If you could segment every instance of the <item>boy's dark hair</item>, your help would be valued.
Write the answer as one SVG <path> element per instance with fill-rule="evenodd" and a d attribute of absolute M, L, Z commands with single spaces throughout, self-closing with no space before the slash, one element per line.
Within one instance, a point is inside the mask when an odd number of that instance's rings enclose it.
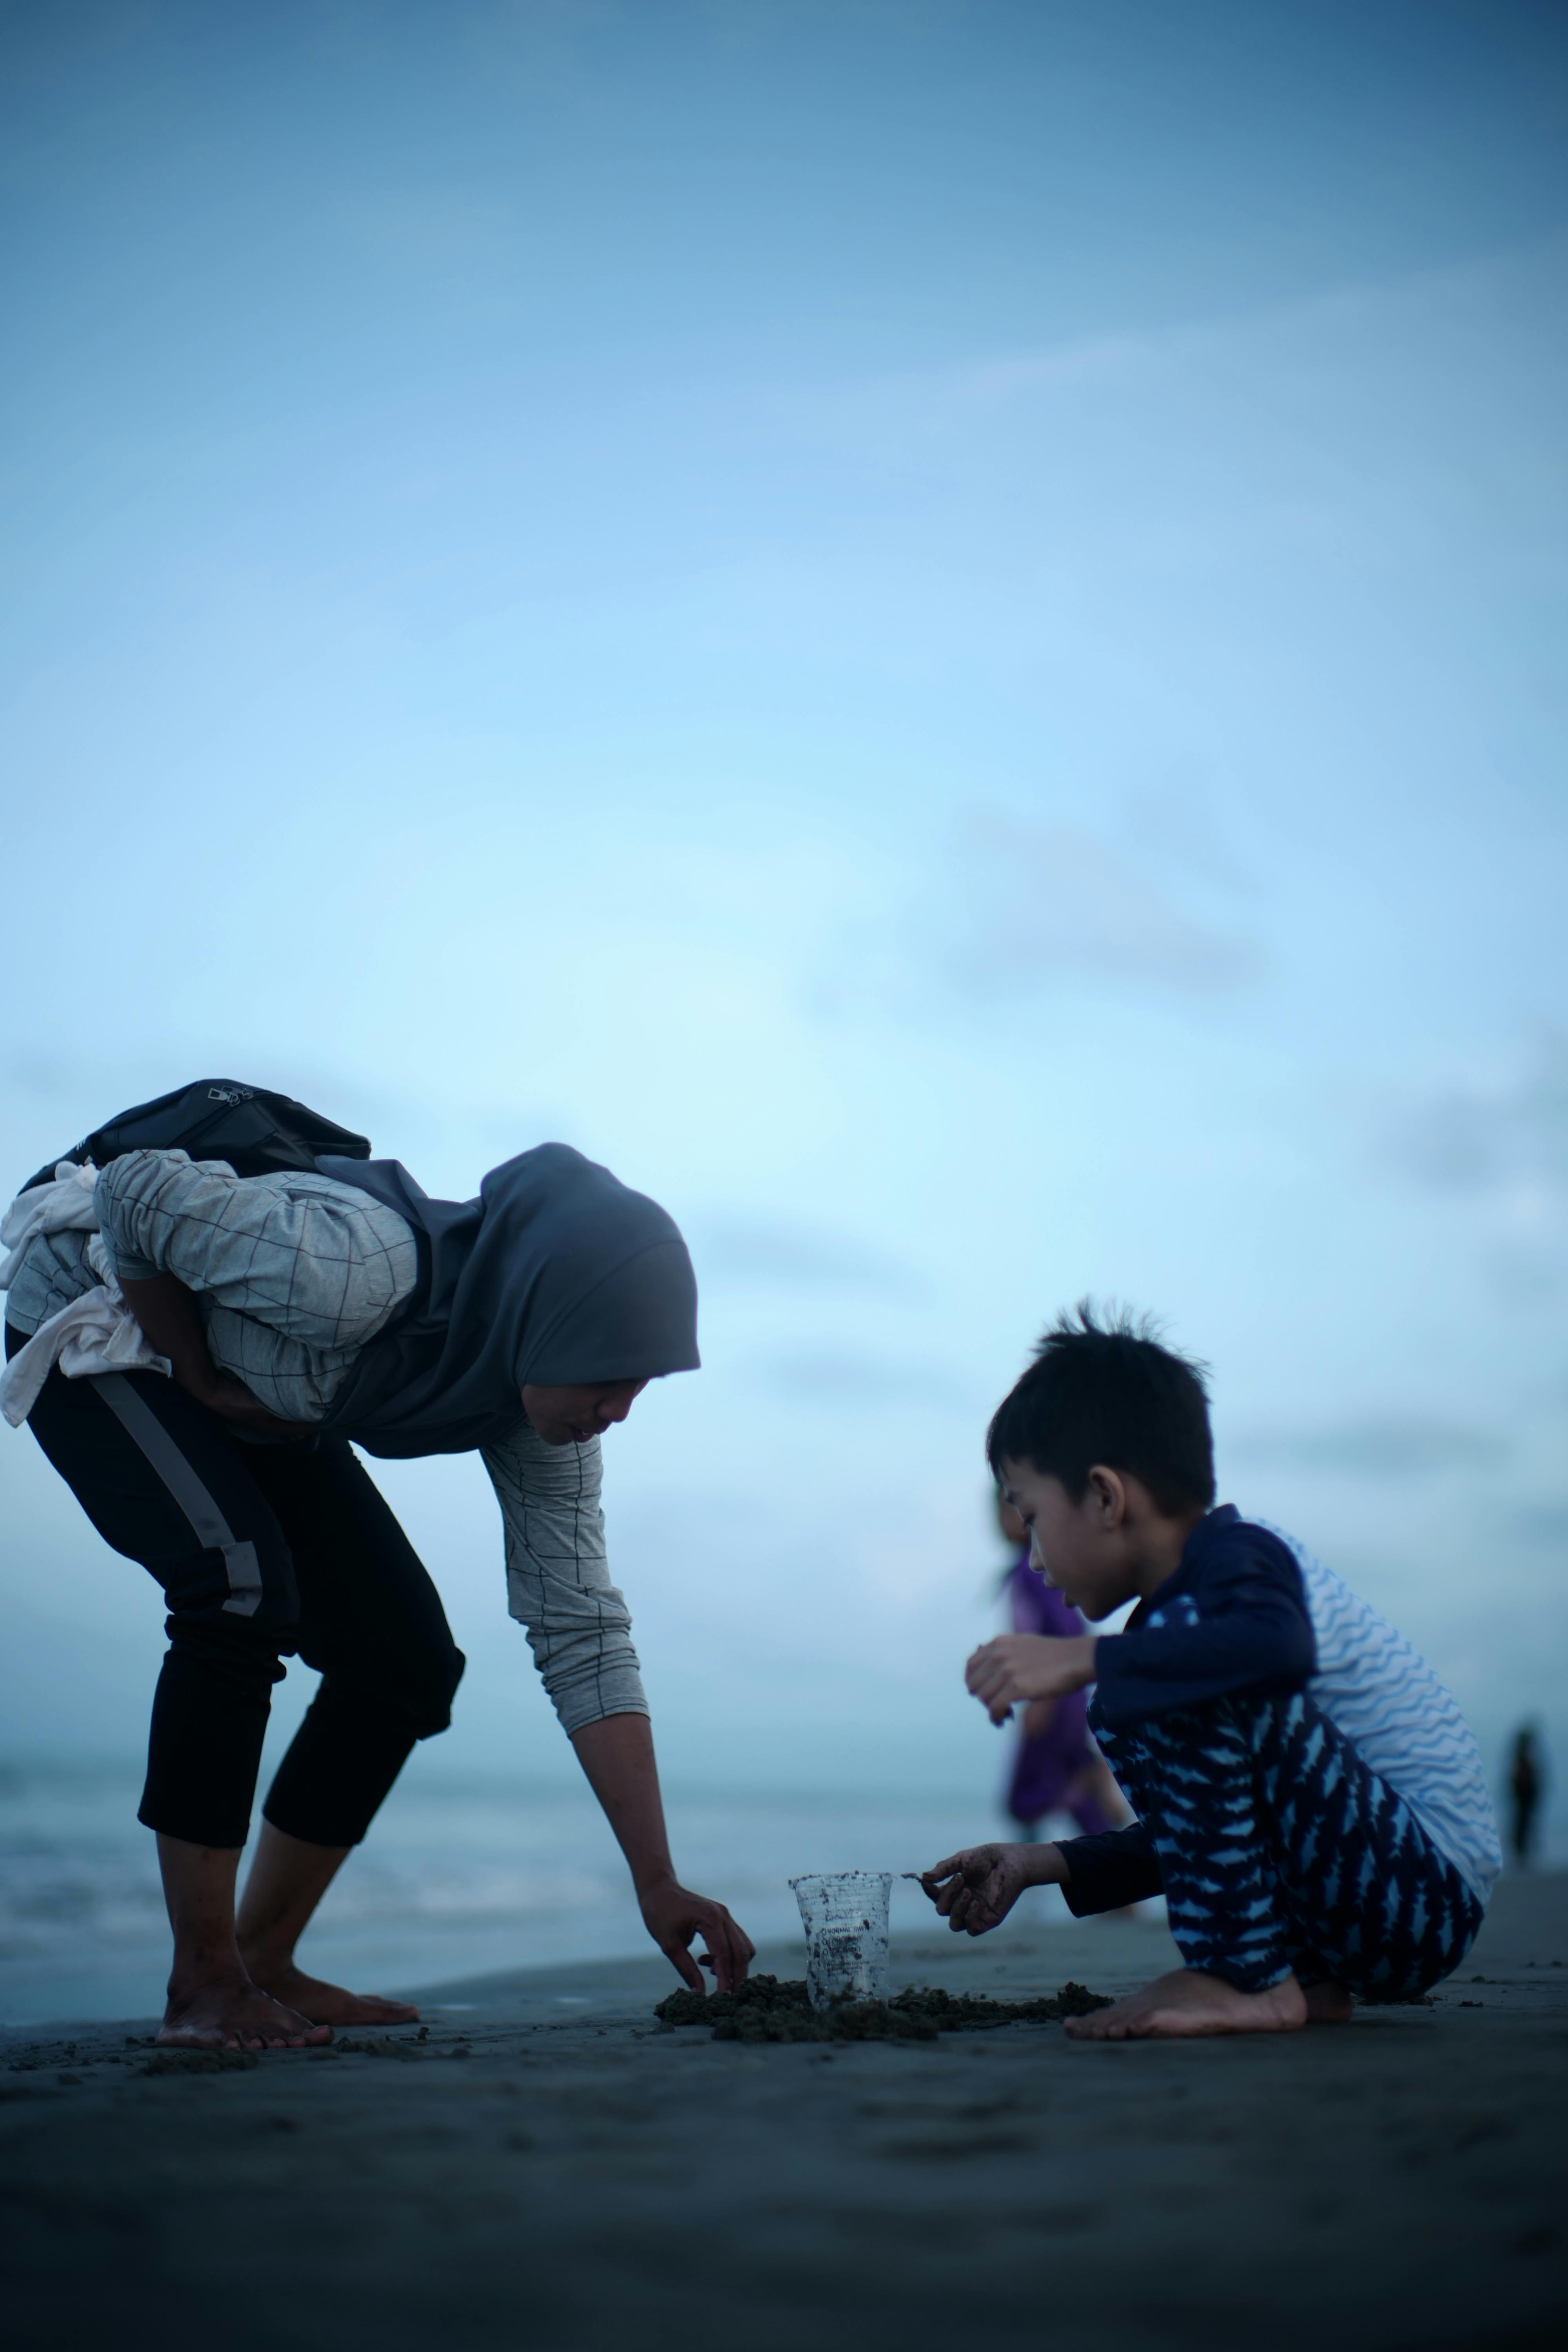
<path fill-rule="evenodd" d="M 994 1475 L 1005 1461 L 1024 1462 L 1059 1480 L 1075 1504 L 1084 1497 L 1091 1467 L 1098 1463 L 1138 1477 L 1160 1512 L 1170 1517 L 1212 1506 L 1215 1489 L 1204 1366 L 1160 1346 L 1148 1321 L 1120 1314 L 1102 1323 L 1088 1299 L 1047 1331 L 1036 1349 L 1036 1360 L 998 1407 L 987 1430 L 986 1454 Z"/>

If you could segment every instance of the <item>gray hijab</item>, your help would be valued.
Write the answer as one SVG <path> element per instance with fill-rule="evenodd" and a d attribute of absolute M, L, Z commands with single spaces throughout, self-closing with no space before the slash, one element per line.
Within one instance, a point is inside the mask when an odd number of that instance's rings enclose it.
<path fill-rule="evenodd" d="M 321 1173 L 370 1192 L 409 1222 L 420 1244 L 420 1283 L 416 1296 L 395 1323 L 363 1349 L 321 1425 L 324 1433 L 348 1437 L 375 1455 L 404 1456 L 467 1450 L 503 1434 L 520 1417 L 521 1386 L 647 1379 L 698 1367 L 695 1279 L 684 1241 L 668 1213 L 568 1146 L 552 1143 L 523 1153 L 488 1173 L 475 1200 L 458 1204 L 427 1198 L 398 1162 L 320 1157 Z"/>

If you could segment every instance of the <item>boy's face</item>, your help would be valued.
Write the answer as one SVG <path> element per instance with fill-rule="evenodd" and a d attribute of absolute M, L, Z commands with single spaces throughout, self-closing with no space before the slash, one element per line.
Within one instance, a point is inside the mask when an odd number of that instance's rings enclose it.
<path fill-rule="evenodd" d="M 1127 1496 L 1116 1472 L 1093 1471 L 1082 1500 L 1075 1505 L 1061 1481 L 1027 1463 L 1008 1460 L 1000 1466 L 1002 1489 L 1030 1533 L 1032 1562 L 1089 1622 L 1099 1622 L 1135 1597 L 1139 1590 L 1136 1568 L 1126 1539 Z"/>

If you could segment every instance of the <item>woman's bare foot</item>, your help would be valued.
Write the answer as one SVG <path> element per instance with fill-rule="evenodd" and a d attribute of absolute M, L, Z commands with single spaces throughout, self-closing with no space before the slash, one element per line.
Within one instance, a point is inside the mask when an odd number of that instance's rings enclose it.
<path fill-rule="evenodd" d="M 303 1973 L 292 1961 L 270 1966 L 258 1957 L 247 1958 L 251 1973 L 279 2001 L 320 2026 L 397 2025 L 419 2021 L 419 2011 L 414 2004 L 376 1996 L 361 1996 Z"/>
<path fill-rule="evenodd" d="M 1331 1979 L 1306 1983 L 1302 1988 L 1307 2006 L 1308 2023 L 1341 2023 L 1349 2021 L 1352 2013 L 1352 1997 L 1344 1987 Z"/>
<path fill-rule="evenodd" d="M 1216 1976 L 1193 1969 L 1182 1969 L 1162 1976 L 1142 1990 L 1103 2010 L 1067 2021 L 1067 2033 L 1079 2039 L 1176 2038 L 1219 2034 L 1295 2031 L 1306 2025 L 1309 2012 L 1307 1998 L 1293 1974 L 1258 1994 L 1241 1991 Z"/>
<path fill-rule="evenodd" d="M 237 1928 L 240 1956 L 252 1979 L 285 2003 L 319 2023 L 334 2026 L 387 2026 L 418 2022 L 418 2011 L 413 2004 L 355 1993 L 309 1976 L 296 1966 L 293 1956 L 300 1937 L 352 1848 L 319 1845 L 299 1839 L 264 1820 Z"/>
<path fill-rule="evenodd" d="M 245 1975 L 195 1984 L 176 1994 L 172 1989 L 157 2041 L 161 2046 L 247 2049 L 297 2048 L 329 2043 L 332 2038 L 330 2025 L 317 2023 L 263 1991 Z"/>

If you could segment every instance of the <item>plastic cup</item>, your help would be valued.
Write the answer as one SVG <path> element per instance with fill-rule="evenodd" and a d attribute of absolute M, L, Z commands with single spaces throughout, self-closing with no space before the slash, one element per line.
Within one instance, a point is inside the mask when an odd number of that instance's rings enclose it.
<path fill-rule="evenodd" d="M 811 2007 L 819 2011 L 842 1999 L 886 2003 L 889 1986 L 889 1906 L 891 1874 L 851 1870 L 837 1874 L 806 1874 L 790 1879 L 799 1906 L 807 1941 L 807 1988 Z"/>

